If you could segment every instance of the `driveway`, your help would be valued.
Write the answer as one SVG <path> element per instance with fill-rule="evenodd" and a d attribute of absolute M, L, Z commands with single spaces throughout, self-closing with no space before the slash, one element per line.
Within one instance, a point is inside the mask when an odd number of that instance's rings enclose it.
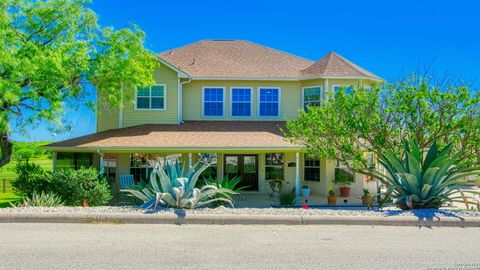
<path fill-rule="evenodd" d="M 480 269 L 480 228 L 444 228 L 386 227 L 354 226 L 266 226 L 162 225 L 84 224 L 0 224 L 0 269 L 201 269 L 394 269 Z"/>

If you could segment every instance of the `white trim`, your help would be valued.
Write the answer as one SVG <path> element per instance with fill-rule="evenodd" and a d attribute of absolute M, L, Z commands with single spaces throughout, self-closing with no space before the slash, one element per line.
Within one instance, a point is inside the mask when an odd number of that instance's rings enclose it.
<path fill-rule="evenodd" d="M 282 114 L 281 107 L 282 109 L 281 103 L 282 101 L 281 96 L 281 87 L 269 86 L 260 86 L 258 87 L 257 88 L 257 117 L 259 118 L 263 118 L 267 119 L 269 118 L 276 119 L 281 118 Z M 260 99 L 260 95 L 261 89 L 277 89 L 278 91 L 278 115 L 276 116 L 261 116 L 260 113 L 260 103 L 261 105 Z"/>
<path fill-rule="evenodd" d="M 318 79 L 346 79 L 367 80 L 371 80 L 379 82 L 384 82 L 385 80 L 381 78 L 370 77 L 354 76 L 313 76 L 309 77 L 190 77 L 194 80 L 245 80 L 268 81 L 300 81 Z"/>
<path fill-rule="evenodd" d="M 151 90 L 152 86 L 163 86 L 164 88 L 164 93 L 163 97 L 164 101 L 164 107 L 159 109 L 156 108 L 152 109 L 153 108 L 137 108 L 137 87 L 135 87 L 134 104 L 134 110 L 137 111 L 166 111 L 167 109 L 167 85 L 164 83 L 160 83 L 162 84 L 156 84 L 149 86 L 150 90 L 149 93 L 150 103 L 150 107 L 151 107 L 151 98 L 152 98 L 151 94 Z"/>
<path fill-rule="evenodd" d="M 229 102 L 230 108 L 230 116 L 237 119 L 238 118 L 249 118 L 253 116 L 253 103 L 254 89 L 253 87 L 239 86 L 234 86 L 230 87 L 230 104 Z M 246 116 L 234 116 L 233 113 L 233 89 L 249 89 L 250 91 L 250 115 Z"/>
<path fill-rule="evenodd" d="M 308 86 L 302 87 L 301 107 L 303 110 L 305 106 L 304 103 L 305 103 L 304 96 L 305 89 L 314 88 L 320 88 L 320 97 L 319 101 L 320 105 L 323 99 L 323 86 L 319 85 L 311 85 L 313 86 Z"/>
<path fill-rule="evenodd" d="M 221 118 L 225 117 L 226 104 L 225 99 L 226 101 L 225 94 L 225 87 L 221 86 L 203 86 L 202 89 L 202 103 L 201 107 L 202 113 L 201 111 L 202 118 Z M 205 91 L 206 87 L 207 88 L 213 88 L 222 89 L 222 108 L 223 108 L 221 116 L 208 116 L 204 114 L 205 93 Z"/>
<path fill-rule="evenodd" d="M 169 68 L 177 72 L 177 77 L 180 78 L 191 78 L 190 76 L 179 68 L 168 62 L 162 58 L 158 56 L 157 55 L 157 60 L 161 63 L 168 67 Z"/>

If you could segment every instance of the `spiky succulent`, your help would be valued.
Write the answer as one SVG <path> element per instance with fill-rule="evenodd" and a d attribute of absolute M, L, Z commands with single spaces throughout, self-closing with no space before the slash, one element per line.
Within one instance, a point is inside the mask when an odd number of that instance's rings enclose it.
<path fill-rule="evenodd" d="M 466 204 L 475 203 L 470 197 L 465 196 L 466 193 L 478 193 L 477 191 L 461 189 L 473 183 L 465 179 L 468 176 L 480 174 L 478 168 L 461 169 L 456 165 L 458 164 L 462 153 L 451 154 L 452 146 L 451 144 L 440 150 L 436 143 L 432 145 L 424 157 L 424 153 L 414 141 L 409 142 L 405 141 L 403 159 L 398 157 L 393 152 L 385 151 L 379 155 L 379 161 L 383 167 L 387 170 L 388 174 L 384 175 L 377 172 L 377 175 L 382 178 L 387 187 L 387 195 L 391 196 L 397 206 L 402 209 L 429 208 L 438 208 L 447 202 L 462 202 Z"/>
<path fill-rule="evenodd" d="M 46 193 L 42 192 L 39 194 L 35 191 L 34 191 L 31 197 L 24 197 L 21 202 L 15 203 L 17 204 L 12 204 L 13 207 L 50 207 L 63 206 L 64 202 L 61 197 L 53 193 Z"/>
<path fill-rule="evenodd" d="M 142 207 L 149 208 L 155 208 L 159 205 L 170 206 L 168 207 L 193 209 L 202 206 L 215 202 L 223 201 L 233 206 L 231 195 L 236 193 L 230 189 L 220 188 L 214 185 L 205 185 L 197 189 L 195 185 L 201 173 L 210 166 L 209 162 L 205 164 L 199 163 L 189 168 L 184 176 L 184 170 L 177 161 L 173 163 L 167 162 L 164 166 L 159 162 L 151 164 L 153 168 L 150 178 L 150 182 L 147 184 L 136 185 L 124 191 L 131 194 L 144 202 Z"/>

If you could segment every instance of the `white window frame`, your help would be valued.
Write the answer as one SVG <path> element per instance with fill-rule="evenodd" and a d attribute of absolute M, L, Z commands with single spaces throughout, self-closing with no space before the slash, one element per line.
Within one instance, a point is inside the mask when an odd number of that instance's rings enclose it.
<path fill-rule="evenodd" d="M 236 86 L 232 86 L 234 87 L 230 87 L 230 116 L 236 118 L 241 118 L 252 117 L 253 113 L 253 98 L 254 94 L 253 87 L 248 87 Z M 235 89 L 249 89 L 250 91 L 250 115 L 244 116 L 234 116 L 233 113 L 233 90 Z M 239 103 L 247 103 L 245 102 L 236 102 Z"/>
<path fill-rule="evenodd" d="M 202 89 L 202 103 L 201 108 L 202 112 L 201 113 L 203 118 L 223 118 L 225 115 L 226 106 L 225 105 L 225 87 L 221 86 L 203 86 Z M 207 89 L 208 88 L 221 88 L 222 90 L 222 115 L 218 116 L 213 116 L 205 115 L 204 107 L 205 103 L 205 89 Z"/>
<path fill-rule="evenodd" d="M 281 92 L 281 87 L 271 86 L 259 86 L 261 87 L 257 87 L 257 117 L 260 118 L 280 118 L 282 114 L 281 107 L 282 98 L 281 100 L 282 95 Z M 262 116 L 260 110 L 260 106 L 261 104 L 260 99 L 261 89 L 277 89 L 278 91 L 278 115 L 276 116 Z"/>
<path fill-rule="evenodd" d="M 316 181 L 311 179 L 307 179 L 305 178 L 306 174 L 305 171 L 307 168 L 311 168 L 318 169 L 319 175 L 321 175 L 321 168 L 320 159 L 310 158 L 305 155 L 304 156 L 304 170 L 303 168 L 304 181 L 313 182 L 321 182 L 321 179 L 318 180 L 320 181 Z M 307 166 L 306 163 L 307 160 L 315 160 L 319 162 L 319 166 Z"/>
<path fill-rule="evenodd" d="M 137 108 L 137 95 L 138 90 L 137 86 L 135 89 L 134 110 L 137 111 L 163 111 L 167 110 L 167 85 L 164 83 L 160 84 L 156 84 L 149 86 L 149 96 L 150 101 L 149 106 L 150 104 L 150 108 Z M 164 89 L 163 94 L 164 104 L 163 108 L 151 108 L 152 104 L 152 100 L 151 89 L 153 86 L 163 86 Z M 161 96 L 156 96 L 153 98 L 157 98 Z"/>
<path fill-rule="evenodd" d="M 301 105 L 303 110 L 305 107 L 305 89 L 314 88 L 320 88 L 320 95 L 319 104 L 320 102 L 320 105 L 324 98 L 324 95 L 323 86 L 319 85 L 313 85 L 315 86 L 310 86 L 302 87 L 302 101 Z"/>

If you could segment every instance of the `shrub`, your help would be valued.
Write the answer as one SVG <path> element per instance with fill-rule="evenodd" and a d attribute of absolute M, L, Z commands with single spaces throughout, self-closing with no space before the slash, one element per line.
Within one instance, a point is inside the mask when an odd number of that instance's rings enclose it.
<path fill-rule="evenodd" d="M 47 191 L 49 184 L 52 175 L 51 172 L 45 170 L 38 165 L 30 162 L 27 160 L 19 160 L 14 169 L 17 174 L 17 179 L 12 184 L 15 193 L 19 195 L 28 197 L 32 197 L 35 191 L 40 192 Z"/>
<path fill-rule="evenodd" d="M 295 194 L 295 189 L 290 190 L 292 191 L 280 193 L 279 198 L 281 206 L 282 205 L 290 205 L 290 206 L 295 204 L 296 197 Z"/>
<path fill-rule="evenodd" d="M 24 197 L 21 202 L 15 203 L 17 204 L 12 204 L 13 207 L 48 207 L 63 206 L 64 203 L 61 197 L 53 193 L 46 193 L 42 192 L 38 194 L 34 191 L 32 197 Z"/>
<path fill-rule="evenodd" d="M 50 181 L 49 190 L 59 195 L 64 200 L 66 205 L 79 206 L 85 201 L 91 206 L 105 205 L 112 199 L 112 195 L 110 187 L 106 179 L 99 177 L 95 168 L 83 168 L 83 167 L 77 170 L 62 170 L 55 173 Z"/>
<path fill-rule="evenodd" d="M 342 168 L 336 168 L 335 171 L 335 178 L 333 182 L 338 185 L 343 186 L 347 186 L 353 183 L 354 181 L 354 179 L 353 174 L 349 173 L 349 172 Z"/>

